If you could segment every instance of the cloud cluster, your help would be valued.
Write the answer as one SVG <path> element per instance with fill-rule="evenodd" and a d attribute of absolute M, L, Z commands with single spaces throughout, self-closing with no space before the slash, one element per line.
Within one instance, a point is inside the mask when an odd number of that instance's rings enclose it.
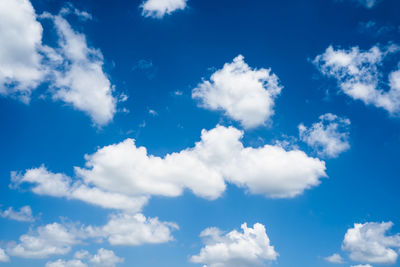
<path fill-rule="evenodd" d="M 343 241 L 342 248 L 344 251 L 348 251 L 352 260 L 363 263 L 391 264 L 395 264 L 397 260 L 400 246 L 400 234 L 390 235 L 385 234 L 393 227 L 393 222 L 381 222 L 383 223 L 367 222 L 369 223 L 360 224 L 356 223 L 353 228 L 348 229 Z"/>
<path fill-rule="evenodd" d="M 43 27 L 38 21 L 35 11 L 29 0 L 5 0 L 0 3 L 0 27 L 4 30 L 0 31 L 0 94 L 16 96 L 26 103 L 30 102 L 31 94 L 40 84 L 47 82 L 50 86 L 50 92 L 55 100 L 60 100 L 71 105 L 75 108 L 88 114 L 96 125 L 104 125 L 111 121 L 116 111 L 116 99 L 112 96 L 113 88 L 107 76 L 102 69 L 103 59 L 101 52 L 88 46 L 84 35 L 74 31 L 70 25 L 63 16 L 71 13 L 88 18 L 89 14 L 85 12 L 72 11 L 64 7 L 59 14 L 54 16 L 47 13 L 40 15 L 42 19 L 49 18 L 53 21 L 58 37 L 58 47 L 50 47 L 42 43 Z"/>
<path fill-rule="evenodd" d="M 330 45 L 323 54 L 319 55 L 315 58 L 314 63 L 324 75 L 335 78 L 339 86 L 344 93 L 354 99 L 363 101 L 365 104 L 372 105 L 384 109 L 392 115 L 400 115 L 400 70 L 393 70 L 389 75 L 388 90 L 384 90 L 384 84 L 380 79 L 383 74 L 380 69 L 386 56 L 400 51 L 400 47 L 396 45 L 390 45 L 382 50 L 377 46 L 373 46 L 369 51 L 362 51 L 357 47 L 353 47 L 349 50 L 335 49 Z"/>
<path fill-rule="evenodd" d="M 348 126 L 350 125 L 350 120 L 346 118 L 342 118 L 330 113 L 319 116 L 320 121 L 312 124 L 312 126 L 308 128 L 302 124 L 299 125 L 299 135 L 301 140 L 306 143 L 313 148 L 320 156 L 325 157 L 337 157 L 341 153 L 349 149 L 350 145 L 348 140 L 349 138 Z"/>
<path fill-rule="evenodd" d="M 115 267 L 119 263 L 123 263 L 124 259 L 117 256 L 115 254 L 112 250 L 108 250 L 103 248 L 100 248 L 95 255 L 91 255 L 88 251 L 82 250 L 84 251 L 79 251 L 74 255 L 74 259 L 66 261 L 61 259 L 55 261 L 47 262 L 45 267 L 86 267 L 90 266 L 97 267 Z"/>
<path fill-rule="evenodd" d="M 68 253 L 71 249 L 71 246 L 79 243 L 80 241 L 79 231 L 73 227 L 68 227 L 58 223 L 47 224 L 47 225 L 38 227 L 34 232 L 22 235 L 19 239 L 19 243 L 9 243 L 7 249 L 7 253 L 11 256 L 26 258 L 46 258 L 53 255 L 64 254 Z"/>
<path fill-rule="evenodd" d="M 146 17 L 151 17 L 160 19 L 164 17 L 166 15 L 168 15 L 174 12 L 174 11 L 181 10 L 185 9 L 187 4 L 187 0 L 146 0 L 142 3 L 141 7 L 142 9 L 142 15 Z"/>
<path fill-rule="evenodd" d="M 198 100 L 201 107 L 212 110 L 221 110 L 230 118 L 238 121 L 246 128 L 253 128 L 264 124 L 274 113 L 274 103 L 276 97 L 280 94 L 282 87 L 279 83 L 278 78 L 275 74 L 272 74 L 270 69 L 252 69 L 244 60 L 244 56 L 240 55 L 233 59 L 233 63 L 226 63 L 222 68 L 211 75 L 210 80 L 206 80 L 199 84 L 192 92 L 192 98 Z"/>
<path fill-rule="evenodd" d="M 248 228 L 246 223 L 241 225 L 242 233 L 234 230 L 224 235 L 218 228 L 208 228 L 203 231 L 200 236 L 205 239 L 205 247 L 202 248 L 199 255 L 195 255 L 190 258 L 190 261 L 194 263 L 201 263 L 208 267 L 227 267 L 234 266 L 238 267 L 257 266 L 263 266 L 266 261 L 272 261 L 277 259 L 278 255 L 273 246 L 271 246 L 270 241 L 267 235 L 264 225 L 257 223 L 253 225 L 253 228 Z"/>
<path fill-rule="evenodd" d="M 185 189 L 192 191 L 195 195 L 212 200 L 218 198 L 226 190 L 226 182 L 234 184 L 245 189 L 254 194 L 260 194 L 274 198 L 291 198 L 303 193 L 303 191 L 319 184 L 321 178 L 326 177 L 324 162 L 316 158 L 309 157 L 303 152 L 299 150 L 286 150 L 278 145 L 267 145 L 257 148 L 245 147 L 241 141 L 244 132 L 232 127 L 219 126 L 208 131 L 203 130 L 200 141 L 196 143 L 194 147 L 160 157 L 149 155 L 145 147 L 137 147 L 133 139 L 128 139 L 120 143 L 103 147 L 93 154 L 85 156 L 86 162 L 86 168 L 75 167 L 76 180 L 63 174 L 50 172 L 44 167 L 30 169 L 23 173 L 12 172 L 11 177 L 14 187 L 26 183 L 32 184 L 31 190 L 36 194 L 77 199 L 106 208 L 120 209 L 138 212 L 152 195 L 171 197 L 181 196 Z"/>
<path fill-rule="evenodd" d="M 145 244 L 156 244 L 165 243 L 173 240 L 171 232 L 179 227 L 175 224 L 170 222 L 163 222 L 158 220 L 158 218 L 147 218 L 142 214 L 117 213 L 111 215 L 107 223 L 103 226 L 83 225 L 76 223 L 53 223 L 38 227 L 28 233 L 23 235 L 19 238 L 19 242 L 9 242 L 6 249 L 8 255 L 16 257 L 35 259 L 40 258 L 47 258 L 54 255 L 64 255 L 70 252 L 72 247 L 77 244 L 82 244 L 84 240 L 95 239 L 99 242 L 106 240 L 112 245 L 124 245 L 135 246 Z M 98 263 L 105 262 L 107 257 L 112 258 L 109 252 L 102 250 L 98 252 L 105 252 L 93 257 L 89 262 Z M 72 266 L 79 261 L 74 260 L 70 262 L 60 260 L 49 264 L 52 266 Z M 2 249 L 2 259 L 7 261 L 8 257 Z M 85 255 L 77 259 L 87 258 Z"/>
<path fill-rule="evenodd" d="M 376 6 L 376 4 L 380 1 L 378 0 L 356 0 L 359 4 L 368 9 L 370 9 Z"/>

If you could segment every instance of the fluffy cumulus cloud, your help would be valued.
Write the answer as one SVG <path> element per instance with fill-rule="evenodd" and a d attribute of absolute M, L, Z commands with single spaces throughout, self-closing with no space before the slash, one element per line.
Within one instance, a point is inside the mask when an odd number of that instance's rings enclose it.
<path fill-rule="evenodd" d="M 226 63 L 222 68 L 211 75 L 210 80 L 206 80 L 199 84 L 192 92 L 192 97 L 199 101 L 199 106 L 212 110 L 221 110 L 230 118 L 239 121 L 245 128 L 252 128 L 264 124 L 274 113 L 274 105 L 275 99 L 280 93 L 283 87 L 279 85 L 278 77 L 274 74 L 272 74 L 270 69 L 253 69 L 244 61 L 244 57 L 240 55 L 234 59 L 232 63 Z"/>
<path fill-rule="evenodd" d="M 63 16 L 70 14 L 74 14 L 80 17 L 90 18 L 90 14 L 74 9 L 70 6 L 63 8 L 59 15 L 54 16 L 48 13 L 41 14 L 41 18 L 49 18 L 53 20 L 58 36 L 58 47 L 48 47 L 42 43 L 43 29 L 41 25 L 37 20 L 37 16 L 34 9 L 28 0 L 3 0 L 0 4 L 0 95 L 15 95 L 28 104 L 32 92 L 43 82 L 50 84 L 53 100 L 60 100 L 71 105 L 75 108 L 88 114 L 96 125 L 104 125 L 111 121 L 116 111 L 116 100 L 113 96 L 113 87 L 109 79 L 102 69 L 103 59 L 101 52 L 96 49 L 88 47 L 85 36 L 81 33 L 75 32 Z"/>
<path fill-rule="evenodd" d="M 34 220 L 30 206 L 22 206 L 19 211 L 16 211 L 11 207 L 3 211 L 0 210 L 0 217 L 7 218 L 13 220 L 25 222 L 33 222 Z"/>
<path fill-rule="evenodd" d="M 145 0 L 142 4 L 141 6 L 142 10 L 142 15 L 146 17 L 161 18 L 172 13 L 172 12 L 185 9 L 187 4 L 187 0 Z"/>
<path fill-rule="evenodd" d="M 8 244 L 7 253 L 11 256 L 26 258 L 46 258 L 53 255 L 64 254 L 68 253 L 71 249 L 71 246 L 80 242 L 80 238 L 77 230 L 73 227 L 66 226 L 58 223 L 47 224 L 47 225 L 38 227 L 36 230 L 21 236 L 18 243 L 12 242 Z"/>
<path fill-rule="evenodd" d="M 273 246 L 271 246 L 270 241 L 266 233 L 266 229 L 263 225 L 258 223 L 254 224 L 253 228 L 248 228 L 245 222 L 241 227 L 244 232 L 241 232 L 234 230 L 224 235 L 218 228 L 208 228 L 203 231 L 200 236 L 205 239 L 205 245 L 201 250 L 199 255 L 195 255 L 190 258 L 190 262 L 206 264 L 203 266 L 214 267 L 226 267 L 235 266 L 239 267 L 254 266 L 264 266 L 265 262 L 276 260 L 278 255 Z"/>
<path fill-rule="evenodd" d="M 332 255 L 324 258 L 327 261 L 332 263 L 336 263 L 340 264 L 345 262 L 344 261 L 341 255 L 336 253 Z"/>
<path fill-rule="evenodd" d="M 4 250 L 5 249 L 1 249 L 0 247 L 0 262 L 9 262 L 10 260 L 9 256 L 8 256 Z"/>
<path fill-rule="evenodd" d="M 350 148 L 349 141 L 348 142 L 349 136 L 348 127 L 350 124 L 350 120 L 346 118 L 342 118 L 330 113 L 319 116 L 320 121 L 312 124 L 309 128 L 302 124 L 299 125 L 299 131 L 300 139 L 304 142 L 315 149 L 320 156 L 327 157 L 337 157 L 341 153 L 349 149 Z"/>
<path fill-rule="evenodd" d="M 43 80 L 46 74 L 46 70 L 42 63 L 42 35 L 43 29 L 36 16 L 34 9 L 29 0 L 2 0 L 0 3 L 0 94 L 6 95 L 9 94 L 16 94 L 19 98 L 25 102 L 29 102 L 31 91 L 35 89 Z"/>
<path fill-rule="evenodd" d="M 362 51 L 358 47 L 354 47 L 348 50 L 339 49 L 335 49 L 331 46 L 327 48 L 325 52 L 315 58 L 314 63 L 324 75 L 335 78 L 339 86 L 344 93 L 354 99 L 362 101 L 366 104 L 375 106 L 384 109 L 393 115 L 400 115 L 400 70 L 395 70 L 389 73 L 389 77 L 388 88 L 385 88 L 385 82 L 381 81 L 382 74 L 381 67 L 385 58 L 389 55 L 400 51 L 400 47 L 396 45 L 391 45 L 385 48 L 381 48 L 374 46 L 370 49 L 366 51 Z"/>
<path fill-rule="evenodd" d="M 350 267 L 373 267 L 373 266 L 369 264 L 364 264 L 366 265 L 362 264 L 358 264 L 360 265 L 353 265 Z"/>
<path fill-rule="evenodd" d="M 359 224 L 354 224 L 354 227 L 349 229 L 345 235 L 342 246 L 342 249 L 349 252 L 352 260 L 363 263 L 391 264 L 395 264 L 397 260 L 400 246 L 400 234 L 391 235 L 387 235 L 387 233 L 392 227 L 394 223 L 388 222 L 378 223 L 370 222 L 369 223 Z"/>
<path fill-rule="evenodd" d="M 321 178 L 326 177 L 324 162 L 316 158 L 309 157 L 303 152 L 299 150 L 286 150 L 278 145 L 267 145 L 257 148 L 245 147 L 241 141 L 243 132 L 233 127 L 218 126 L 216 128 L 202 131 L 201 139 L 194 147 L 160 157 L 149 155 L 145 147 L 136 147 L 134 139 L 128 139 L 120 143 L 101 148 L 94 154 L 85 156 L 87 162 L 85 168 L 75 167 L 76 179 L 71 178 L 63 174 L 50 173 L 44 166 L 28 170 L 24 173 L 11 172 L 13 186 L 20 186 L 25 183 L 32 184 L 31 190 L 38 194 L 77 199 L 107 208 L 122 209 L 132 211 L 138 211 L 152 195 L 171 197 L 181 196 L 185 189 L 192 191 L 195 195 L 212 200 L 218 198 L 226 190 L 226 182 L 245 188 L 248 192 L 274 198 L 291 198 L 303 193 L 303 191 L 319 184 Z"/>
<path fill-rule="evenodd" d="M 116 100 L 112 94 L 113 88 L 107 76 L 103 71 L 102 67 L 103 63 L 103 57 L 100 51 L 96 49 L 88 47 L 85 36 L 82 34 L 74 31 L 68 22 L 61 15 L 53 16 L 46 14 L 42 17 L 48 17 L 53 19 L 59 38 L 59 49 L 56 51 L 63 57 L 62 67 L 62 71 L 56 70 L 53 72 L 54 76 L 53 85 L 54 90 L 53 99 L 59 99 L 70 104 L 75 108 L 88 114 L 96 124 L 103 125 L 111 121 L 116 111 Z"/>
<path fill-rule="evenodd" d="M 147 218 L 142 214 L 133 214 L 121 213 L 119 214 L 113 214 L 107 224 L 101 227 L 88 227 L 87 231 L 91 236 L 98 237 L 105 237 L 111 245 L 133 245 L 135 246 L 145 244 L 154 244 L 165 243 L 173 240 L 171 233 L 171 231 L 179 227 L 174 223 L 158 221 L 158 218 Z"/>
<path fill-rule="evenodd" d="M 145 244 L 156 244 L 165 243 L 173 240 L 171 232 L 179 227 L 174 223 L 161 221 L 157 218 L 147 218 L 142 214 L 119 213 L 111 215 L 107 223 L 101 226 L 91 225 L 84 225 L 77 223 L 53 223 L 38 227 L 19 237 L 19 242 L 8 242 L 6 250 L 8 255 L 16 257 L 36 259 L 45 258 L 56 255 L 64 255 L 70 252 L 73 246 L 77 244 L 84 244 L 84 241 L 95 239 L 99 244 L 106 240 L 111 245 L 124 245 L 135 246 Z M 111 266 L 123 260 L 115 256 L 112 251 L 104 250 L 99 250 L 97 254 L 93 256 L 80 252 L 75 254 L 75 260 L 66 261 L 61 259 L 53 262 L 48 262 L 49 266 L 81 266 L 80 263 L 85 264 L 100 266 Z M 8 257 L 2 250 L 4 260 Z"/>
<path fill-rule="evenodd" d="M 108 250 L 101 247 L 96 254 L 92 255 L 87 251 L 80 251 L 75 254 L 75 259 L 67 261 L 60 259 L 56 261 L 53 261 L 46 263 L 46 267 L 85 267 L 89 266 L 96 267 L 114 267 L 118 264 L 124 262 L 124 259 L 117 256 L 115 254 L 112 250 Z"/>

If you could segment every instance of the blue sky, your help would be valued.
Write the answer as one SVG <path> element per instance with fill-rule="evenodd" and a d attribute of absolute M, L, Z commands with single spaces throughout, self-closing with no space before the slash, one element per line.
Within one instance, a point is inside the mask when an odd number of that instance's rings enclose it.
<path fill-rule="evenodd" d="M 400 232 L 398 154 L 400 147 L 400 3 L 396 0 L 370 0 L 244 1 L 230 0 L 209 1 L 185 0 L 107 1 L 1 0 L 0 9 L 0 266 L 175 266 L 241 267 L 260 266 L 364 266 L 400 266 Z"/>

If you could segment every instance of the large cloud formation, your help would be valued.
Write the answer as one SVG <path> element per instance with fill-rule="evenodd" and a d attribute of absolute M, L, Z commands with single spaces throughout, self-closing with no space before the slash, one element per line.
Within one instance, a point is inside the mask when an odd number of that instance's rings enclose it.
<path fill-rule="evenodd" d="M 195 255 L 190 258 L 190 261 L 194 263 L 201 263 L 206 264 L 207 267 L 229 267 L 233 266 L 237 267 L 258 266 L 263 266 L 266 261 L 272 261 L 277 259 L 278 255 L 273 246 L 270 245 L 270 241 L 267 235 L 264 225 L 258 223 L 254 224 L 253 228 L 249 228 L 245 222 L 241 227 L 243 231 L 243 233 L 234 230 L 224 235 L 218 228 L 207 228 L 199 235 L 205 239 L 205 247 L 202 248 L 199 255 Z"/>
<path fill-rule="evenodd" d="M 380 80 L 383 75 L 380 69 L 383 62 L 387 56 L 400 51 L 400 47 L 396 45 L 390 45 L 385 48 L 381 48 L 374 46 L 370 49 L 366 51 L 362 51 L 357 47 L 353 47 L 349 50 L 335 49 L 330 45 L 323 54 L 319 55 L 315 58 L 314 63 L 324 75 L 335 78 L 342 92 L 354 99 L 361 101 L 368 105 L 372 105 L 384 109 L 392 115 L 400 115 L 400 70 L 393 70 L 389 75 L 388 89 L 385 91 L 385 83 Z"/>
<path fill-rule="evenodd" d="M 52 47 L 42 44 L 43 34 L 43 26 L 38 22 L 36 12 L 29 0 L 2 0 L 0 6 L 0 94 L 16 96 L 27 104 L 30 100 L 32 92 L 41 84 L 45 82 L 50 84 L 50 91 L 54 100 L 60 100 L 72 105 L 76 109 L 87 113 L 95 124 L 104 125 L 111 121 L 116 111 L 116 99 L 113 95 L 113 87 L 109 79 L 102 69 L 103 57 L 100 50 L 88 47 L 85 36 L 81 33 L 75 32 L 63 16 L 70 13 L 87 18 L 90 14 L 76 10 L 69 12 L 67 8 L 63 8 L 60 14 L 54 16 L 46 12 L 39 17 L 43 18 L 49 18 L 53 21 L 58 35 L 58 46 Z"/>
<path fill-rule="evenodd" d="M 152 195 L 171 197 L 181 196 L 186 188 L 196 195 L 211 200 L 218 198 L 226 190 L 226 182 L 245 188 L 248 192 L 274 198 L 291 198 L 303 193 L 303 191 L 319 184 L 321 178 L 326 177 L 324 162 L 316 158 L 309 157 L 303 152 L 299 150 L 287 150 L 277 145 L 267 145 L 257 148 L 245 147 L 241 141 L 243 132 L 233 127 L 226 127 L 218 125 L 214 129 L 202 131 L 201 139 L 194 147 L 160 157 L 149 155 L 145 147 L 136 147 L 134 139 L 127 139 L 120 143 L 103 147 L 91 155 L 86 155 L 86 168 L 75 167 L 76 180 L 63 174 L 50 172 L 44 167 L 27 170 L 25 173 L 12 172 L 12 180 L 14 187 L 26 183 L 32 184 L 31 190 L 36 194 L 77 199 L 106 208 L 129 210 L 137 213 Z"/>
<path fill-rule="evenodd" d="M 199 106 L 212 110 L 222 110 L 228 117 L 238 121 L 246 128 L 252 128 L 264 124 L 274 113 L 274 100 L 280 93 L 283 87 L 279 84 L 278 77 L 274 74 L 272 74 L 270 69 L 252 69 L 244 60 L 244 56 L 240 55 L 233 59 L 233 63 L 226 63 L 222 68 L 211 75 L 210 79 L 202 82 L 192 91 L 192 97 L 199 101 Z"/>

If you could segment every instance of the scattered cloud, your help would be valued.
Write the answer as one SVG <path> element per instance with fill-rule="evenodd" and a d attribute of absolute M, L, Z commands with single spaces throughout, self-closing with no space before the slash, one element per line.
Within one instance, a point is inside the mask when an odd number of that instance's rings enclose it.
<path fill-rule="evenodd" d="M 392 264 L 395 264 L 397 260 L 400 246 L 400 234 L 390 235 L 385 234 L 393 227 L 393 222 L 381 222 L 383 223 L 367 222 L 369 223 L 360 224 L 356 223 L 353 228 L 348 229 L 343 241 L 342 249 L 350 253 L 350 258 L 355 261 L 363 263 Z"/>
<path fill-rule="evenodd" d="M 331 263 L 335 263 L 340 264 L 344 263 L 344 261 L 341 255 L 340 255 L 336 253 L 332 255 L 324 258 L 327 261 Z"/>
<path fill-rule="evenodd" d="M 134 246 L 146 244 L 156 244 L 165 243 L 174 240 L 171 233 L 179 227 L 174 223 L 161 221 L 157 218 L 146 218 L 143 214 L 119 213 L 117 214 L 112 214 L 106 224 L 102 226 L 98 226 L 90 225 L 86 226 L 78 223 L 53 223 L 38 227 L 21 236 L 18 242 L 9 242 L 7 246 L 7 251 L 8 255 L 17 257 L 35 259 L 47 258 L 56 255 L 64 255 L 70 252 L 73 245 L 80 244 L 84 244 L 84 240 L 96 239 L 98 243 L 102 243 L 106 239 L 110 245 L 116 245 Z M 80 251 L 75 254 L 75 258 L 79 260 L 89 259 L 90 265 L 101 266 L 101 262 L 107 266 L 114 266 L 111 263 L 116 259 L 110 251 L 100 249 L 98 254 L 92 257 L 83 251 Z M 75 266 L 73 264 L 79 264 L 78 261 L 71 261 L 57 260 L 59 261 L 47 263 L 51 266 Z M 118 263 L 120 260 L 113 262 Z"/>
<path fill-rule="evenodd" d="M 141 5 L 142 11 L 142 15 L 146 17 L 151 17 L 160 19 L 164 17 L 165 15 L 169 15 L 175 11 L 185 9 L 187 4 L 187 0 L 145 0 Z"/>
<path fill-rule="evenodd" d="M 148 109 L 150 110 L 148 111 L 150 115 L 155 116 L 159 115 L 158 114 L 158 112 L 152 109 Z"/>
<path fill-rule="evenodd" d="M 156 244 L 165 243 L 174 240 L 171 234 L 171 231 L 180 228 L 174 223 L 158 221 L 158 218 L 146 218 L 142 213 L 135 214 L 121 213 L 111 215 L 110 219 L 107 224 L 101 227 L 88 227 L 87 230 L 91 233 L 90 235 L 98 237 L 105 237 L 111 245 L 130 245 L 135 246 L 145 244 Z"/>
<path fill-rule="evenodd" d="M 46 258 L 53 255 L 66 254 L 71 250 L 71 246 L 80 242 L 78 231 L 73 227 L 68 227 L 55 222 L 54 223 L 39 227 L 34 231 L 24 235 L 19 238 L 20 243 L 9 243 L 7 249 L 7 253 L 11 256 L 26 258 Z"/>
<path fill-rule="evenodd" d="M 279 255 L 271 244 L 266 232 L 264 225 L 257 223 L 253 225 L 253 228 L 248 228 L 246 222 L 241 226 L 243 233 L 234 230 L 224 235 L 218 228 L 206 228 L 200 235 L 205 241 L 205 245 L 201 250 L 199 255 L 195 255 L 190 258 L 190 261 L 194 263 L 201 263 L 208 267 L 227 267 L 234 266 L 238 267 L 255 266 L 263 266 L 266 261 L 275 261 Z"/>
<path fill-rule="evenodd" d="M 341 90 L 347 95 L 356 100 L 361 100 L 366 104 L 375 106 L 384 109 L 393 115 L 400 115 L 400 70 L 392 71 L 389 75 L 388 91 L 381 88 L 385 85 L 380 79 L 383 74 L 379 71 L 385 57 L 400 51 L 400 47 L 396 45 L 390 45 L 383 49 L 373 46 L 369 51 L 361 51 L 358 47 L 354 47 L 349 50 L 334 49 L 332 46 L 328 47 L 324 53 L 315 58 L 314 63 L 324 75 L 335 78 Z"/>
<path fill-rule="evenodd" d="M 0 248 L 0 262 L 9 262 L 10 260 L 9 256 L 8 256 L 4 250 Z"/>
<path fill-rule="evenodd" d="M 12 206 L 11 208 L 10 206 L 7 210 L 1 211 L 0 209 L 0 217 L 18 221 L 27 222 L 32 222 L 35 220 L 32 214 L 32 210 L 31 210 L 30 206 L 22 206 L 19 211 L 15 211 Z"/>
<path fill-rule="evenodd" d="M 56 261 L 48 262 L 46 263 L 45 267 L 85 267 L 89 266 L 98 267 L 115 267 L 119 263 L 123 263 L 124 259 L 117 256 L 115 254 L 112 250 L 108 250 L 103 248 L 100 248 L 95 255 L 91 255 L 88 251 L 82 250 L 84 251 L 79 251 L 74 255 L 75 259 L 67 261 L 60 259 Z"/>
<path fill-rule="evenodd" d="M 373 266 L 369 264 L 364 264 L 366 265 L 362 264 L 358 264 L 360 265 L 353 265 L 350 267 L 373 267 Z"/>
<path fill-rule="evenodd" d="M 350 120 L 346 118 L 342 118 L 330 113 L 319 116 L 320 121 L 312 124 L 312 126 L 308 128 L 302 124 L 299 125 L 299 135 L 301 140 L 306 143 L 310 146 L 314 148 L 320 156 L 325 157 L 329 157 L 333 158 L 338 156 L 341 153 L 349 149 L 350 145 L 348 141 L 349 137 L 348 127 L 350 124 Z"/>
<path fill-rule="evenodd" d="M 246 128 L 253 128 L 264 124 L 274 113 L 274 102 L 276 97 L 280 94 L 282 87 L 279 83 L 278 78 L 275 74 L 271 74 L 271 69 L 253 69 L 245 62 L 243 56 L 239 55 L 234 59 L 232 63 L 226 63 L 222 69 L 216 71 L 211 75 L 210 80 L 206 80 L 199 84 L 192 92 L 192 98 L 198 100 L 201 107 L 212 110 L 220 110 L 224 112 L 227 117 L 238 121 Z"/>
<path fill-rule="evenodd" d="M 37 21 L 37 16 L 33 7 L 28 0 L 5 0 L 0 3 L 0 27 L 4 29 L 0 33 L 0 94 L 16 96 L 24 102 L 29 103 L 32 92 L 41 84 L 45 82 L 50 83 L 51 93 L 54 100 L 61 100 L 71 105 L 76 109 L 87 113 L 96 125 L 104 125 L 110 122 L 116 112 L 116 100 L 112 94 L 114 89 L 102 68 L 103 62 L 103 57 L 100 50 L 88 47 L 85 35 L 74 31 L 63 15 L 74 14 L 82 18 L 90 19 L 90 13 L 80 11 L 70 5 L 62 8 L 59 14 L 54 16 L 45 12 L 39 17 L 52 19 L 58 34 L 58 47 L 49 47 L 42 43 L 43 26 Z"/>
<path fill-rule="evenodd" d="M 54 90 L 53 98 L 56 100 L 61 100 L 88 114 L 97 125 L 104 125 L 111 121 L 116 111 L 116 104 L 117 100 L 113 97 L 112 93 L 114 89 L 102 68 L 103 62 L 103 57 L 100 51 L 96 49 L 87 47 L 86 37 L 82 34 L 74 31 L 69 23 L 60 15 L 53 16 L 49 14 L 45 14 L 42 16 L 52 19 L 59 36 L 59 49 L 56 51 L 62 56 L 63 60 L 61 64 L 62 70 L 54 70 L 54 79 L 51 84 Z"/>

